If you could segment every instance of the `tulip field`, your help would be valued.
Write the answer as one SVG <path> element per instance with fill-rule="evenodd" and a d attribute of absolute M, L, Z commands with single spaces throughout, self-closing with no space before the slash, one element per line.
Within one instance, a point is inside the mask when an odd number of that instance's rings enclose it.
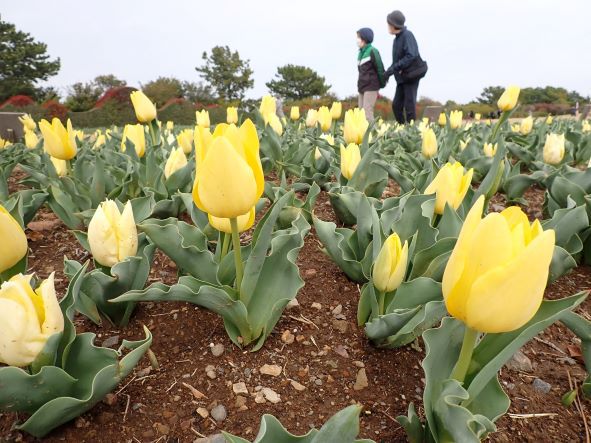
<path fill-rule="evenodd" d="M 274 98 L 266 95 L 254 113 L 228 106 L 226 123 L 211 122 L 207 110 L 196 112 L 194 127 L 159 121 L 155 105 L 140 90 L 130 94 L 138 124 L 96 129 L 74 127 L 70 121 L 21 119 L 25 136 L 18 142 L 0 142 L 0 441 L 217 442 L 440 442 L 591 441 L 589 402 L 591 394 L 591 303 L 587 298 L 591 280 L 591 123 L 567 117 L 512 118 L 519 103 L 519 87 L 509 86 L 498 102 L 499 120 L 465 119 L 459 110 L 404 125 L 383 121 L 368 122 L 362 109 L 344 109 L 339 102 L 303 113 L 296 106 L 279 116 Z"/>

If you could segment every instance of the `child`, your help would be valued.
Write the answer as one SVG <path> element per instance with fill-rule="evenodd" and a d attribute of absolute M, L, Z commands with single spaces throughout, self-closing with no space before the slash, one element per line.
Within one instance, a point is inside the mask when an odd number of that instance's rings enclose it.
<path fill-rule="evenodd" d="M 386 83 L 383 64 L 378 50 L 372 46 L 374 35 L 373 31 L 369 28 L 361 28 L 357 33 L 357 42 L 359 47 L 358 64 L 358 70 L 359 74 L 358 81 L 358 90 L 359 94 L 358 103 L 359 108 L 363 108 L 369 122 L 374 121 L 374 107 L 377 100 L 379 90 L 384 87 Z"/>

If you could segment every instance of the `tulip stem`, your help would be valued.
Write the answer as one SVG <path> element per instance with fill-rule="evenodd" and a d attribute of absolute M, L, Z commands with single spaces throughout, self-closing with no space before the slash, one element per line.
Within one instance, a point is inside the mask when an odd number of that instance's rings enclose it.
<path fill-rule="evenodd" d="M 222 245 L 220 261 L 227 255 L 231 241 L 231 235 L 227 234 L 228 233 L 223 233 Z"/>
<path fill-rule="evenodd" d="M 385 296 L 385 292 L 376 290 L 377 294 L 378 301 L 379 307 L 379 315 L 383 315 L 384 314 Z"/>
<path fill-rule="evenodd" d="M 241 286 L 243 274 L 243 265 L 241 255 L 241 250 L 237 218 L 230 218 L 230 221 L 232 233 L 232 240 L 233 244 L 234 254 L 236 273 L 236 288 L 239 294 Z"/>
<path fill-rule="evenodd" d="M 463 341 L 459 357 L 451 374 L 451 378 L 458 380 L 461 383 L 463 383 L 469 368 L 474 348 L 476 344 L 479 335 L 478 331 L 472 329 L 465 325 L 465 329 Z"/>
<path fill-rule="evenodd" d="M 509 111 L 504 111 L 501 115 L 501 116 L 497 122 L 494 127 L 490 138 L 490 142 L 492 143 L 496 140 L 497 134 L 502 125 L 507 121 L 510 113 Z"/>

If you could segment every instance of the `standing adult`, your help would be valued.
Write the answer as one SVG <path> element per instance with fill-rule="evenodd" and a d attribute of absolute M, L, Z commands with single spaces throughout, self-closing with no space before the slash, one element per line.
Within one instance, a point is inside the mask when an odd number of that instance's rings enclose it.
<path fill-rule="evenodd" d="M 393 75 L 397 83 L 396 90 L 392 106 L 396 121 L 403 124 L 412 120 L 416 120 L 416 101 L 418 88 L 420 79 L 425 75 L 427 68 L 426 63 L 421 59 L 417 42 L 412 32 L 405 27 L 405 16 L 401 11 L 396 10 L 387 15 L 387 20 L 390 34 L 395 36 L 393 43 L 393 58 L 392 65 L 387 69 L 385 74 L 387 79 Z"/>

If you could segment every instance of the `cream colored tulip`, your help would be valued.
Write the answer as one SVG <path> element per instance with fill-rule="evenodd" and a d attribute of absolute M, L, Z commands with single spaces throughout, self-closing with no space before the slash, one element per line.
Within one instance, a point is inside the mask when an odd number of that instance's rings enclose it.
<path fill-rule="evenodd" d="M 323 106 L 319 108 L 317 115 L 318 124 L 320 125 L 321 129 L 325 133 L 329 131 L 332 125 L 332 117 L 331 112 L 327 106 Z"/>
<path fill-rule="evenodd" d="M 145 133 L 144 126 L 141 124 L 129 125 L 125 125 L 122 138 L 121 145 L 121 149 L 124 153 L 127 148 L 126 140 L 129 139 L 133 143 L 136 153 L 139 158 L 143 157 L 145 153 Z"/>
<path fill-rule="evenodd" d="M 520 88 L 517 86 L 512 85 L 512 86 L 507 87 L 499 99 L 497 103 L 498 107 L 501 111 L 510 111 L 514 109 L 517 104 L 520 92 Z"/>
<path fill-rule="evenodd" d="M 266 95 L 262 97 L 260 106 L 259 111 L 263 118 L 266 124 L 267 124 L 271 115 L 276 115 L 277 110 L 276 107 L 276 99 L 270 95 Z"/>
<path fill-rule="evenodd" d="M 423 156 L 429 159 L 433 157 L 437 154 L 438 149 L 438 145 L 436 135 L 433 129 L 429 128 L 422 133 L 422 152 Z"/>
<path fill-rule="evenodd" d="M 10 141 L 6 140 L 1 137 L 0 138 L 0 149 L 3 149 L 8 147 L 12 145 L 12 143 Z"/>
<path fill-rule="evenodd" d="M 294 120 L 299 120 L 300 116 L 300 111 L 298 106 L 292 106 L 290 110 L 290 119 L 296 121 Z"/>
<path fill-rule="evenodd" d="M 322 134 L 321 133 L 320 138 L 326 141 L 329 145 L 334 147 L 335 145 L 335 141 L 334 137 L 330 134 Z"/>
<path fill-rule="evenodd" d="M 585 120 L 582 124 L 582 132 L 585 133 L 591 132 L 591 124 L 589 121 Z"/>
<path fill-rule="evenodd" d="M 547 126 L 552 124 L 554 120 L 553 121 L 553 117 L 552 115 L 548 115 L 545 122 Z"/>
<path fill-rule="evenodd" d="M 243 232 L 249 229 L 253 226 L 255 219 L 255 207 L 252 207 L 246 214 L 240 215 L 237 218 L 238 232 Z M 219 218 L 208 214 L 208 218 L 210 225 L 219 231 L 230 234 L 232 233 L 230 219 L 226 218 Z"/>
<path fill-rule="evenodd" d="M 440 114 L 438 120 L 438 125 L 442 127 L 446 125 L 447 121 L 447 117 L 445 113 L 443 112 L 441 113 Z"/>
<path fill-rule="evenodd" d="M 10 366 L 23 367 L 32 364 L 45 346 L 48 339 L 54 334 L 62 332 L 64 328 L 64 318 L 57 299 L 54 284 L 54 272 L 35 290 L 31 287 L 31 276 L 19 274 L 2 284 L 0 288 L 0 362 Z"/>
<path fill-rule="evenodd" d="M 466 194 L 470 187 L 473 171 L 472 167 L 469 171 L 465 172 L 464 168 L 461 163 L 455 162 L 454 164 L 446 163 L 439 171 L 433 180 L 426 188 L 424 194 L 428 195 L 432 194 L 436 194 L 435 213 L 441 215 L 444 213 L 445 206 L 448 205 L 455 210 L 460 206 Z"/>
<path fill-rule="evenodd" d="M 490 157 L 494 157 L 496 153 L 498 148 L 498 144 L 496 142 L 494 145 L 491 143 L 485 143 L 483 149 L 485 156 Z"/>
<path fill-rule="evenodd" d="M 457 129 L 461 127 L 463 118 L 463 112 L 458 110 L 456 111 L 452 111 L 450 114 L 450 127 L 453 129 Z"/>
<path fill-rule="evenodd" d="M 226 114 L 226 120 L 228 124 L 237 124 L 238 122 L 238 109 L 235 107 L 227 107 Z"/>
<path fill-rule="evenodd" d="M 100 204 L 89 224 L 88 229 L 88 240 L 94 259 L 103 266 L 111 267 L 127 258 L 137 254 L 138 244 L 138 236 L 132 206 L 129 200 L 121 213 L 116 203 L 111 200 L 107 200 Z"/>
<path fill-rule="evenodd" d="M 341 118 L 342 112 L 342 103 L 337 101 L 332 103 L 330 111 L 331 111 L 331 116 L 333 120 L 338 120 Z"/>
<path fill-rule="evenodd" d="M 39 141 L 39 140 L 35 132 L 31 130 L 27 129 L 25 129 L 24 134 L 24 138 L 26 147 L 30 149 L 34 149 L 37 145 Z"/>
<path fill-rule="evenodd" d="M 474 118 L 475 120 L 475 121 L 479 122 L 481 119 L 481 115 L 480 113 L 476 113 Z"/>
<path fill-rule="evenodd" d="M 167 161 L 165 165 L 164 171 L 164 175 L 167 180 L 172 174 L 186 166 L 188 162 L 186 156 L 182 147 L 177 148 L 172 150 Z"/>
<path fill-rule="evenodd" d="M 276 134 L 280 136 L 283 134 L 283 126 L 280 119 L 279 118 L 276 114 L 269 114 L 267 117 L 267 121 L 269 126 L 273 129 Z"/>
<path fill-rule="evenodd" d="M 35 131 L 37 127 L 36 123 L 29 113 L 19 117 L 19 121 L 23 124 L 23 129 L 31 131 Z"/>
<path fill-rule="evenodd" d="M 519 132 L 523 135 L 528 135 L 532 130 L 534 122 L 532 116 L 530 116 L 521 120 Z"/>
<path fill-rule="evenodd" d="M 28 249 L 27 239 L 24 231 L 20 225 L 4 207 L 0 203 L 0 274 L 12 268 L 23 259 L 27 253 Z"/>
<path fill-rule="evenodd" d="M 58 159 L 50 156 L 50 160 L 53 165 L 56 172 L 59 177 L 61 177 L 66 176 L 68 172 L 67 167 L 67 162 L 64 160 Z"/>
<path fill-rule="evenodd" d="M 130 98 L 132 102 L 137 119 L 141 123 L 149 123 L 155 119 L 157 115 L 156 108 L 154 104 L 142 91 L 137 90 L 130 93 Z"/>
<path fill-rule="evenodd" d="M 177 136 L 177 142 L 180 147 L 182 147 L 184 154 L 188 155 L 192 152 L 193 148 L 194 131 L 190 129 L 183 129 Z"/>
<path fill-rule="evenodd" d="M 544 162 L 548 164 L 555 165 L 559 164 L 563 160 L 565 153 L 565 134 L 559 134 L 551 133 L 546 136 L 545 144 L 543 150 L 543 156 Z"/>
<path fill-rule="evenodd" d="M 167 121 L 166 124 L 166 128 L 168 131 L 172 131 L 174 128 L 174 122 L 172 121 Z"/>
<path fill-rule="evenodd" d="M 347 179 L 350 180 L 353 176 L 361 159 L 361 155 L 360 150 L 358 145 L 354 143 L 350 143 L 347 147 L 341 144 L 340 150 L 341 158 L 340 162 L 341 170 L 342 175 Z"/>
<path fill-rule="evenodd" d="M 199 126 L 205 128 L 209 128 L 210 126 L 210 117 L 208 111 L 204 109 L 200 111 L 196 111 L 196 118 L 197 126 Z"/>
<path fill-rule="evenodd" d="M 306 116 L 306 126 L 309 128 L 315 127 L 318 121 L 317 115 L 318 111 L 314 109 L 309 109 Z"/>
<path fill-rule="evenodd" d="M 383 293 L 391 292 L 398 288 L 403 280 L 407 269 L 408 259 L 408 243 L 406 240 L 403 246 L 397 233 L 392 233 L 386 240 L 383 245 L 373 266 L 372 277 L 374 287 L 379 291 Z"/>
<path fill-rule="evenodd" d="M 345 142 L 349 144 L 353 143 L 359 145 L 361 144 L 369 126 L 364 110 L 358 108 L 348 110 L 345 114 L 343 132 Z"/>

